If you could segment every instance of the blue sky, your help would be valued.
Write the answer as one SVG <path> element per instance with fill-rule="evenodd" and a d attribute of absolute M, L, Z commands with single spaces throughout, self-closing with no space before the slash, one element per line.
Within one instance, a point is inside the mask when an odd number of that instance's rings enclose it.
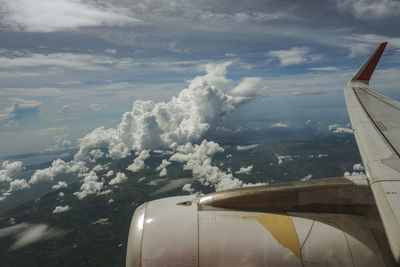
<path fill-rule="evenodd" d="M 164 1 L 150 0 L 146 1 L 22 0 L 0 0 L 0 138 L 1 156 L 12 154 L 69 148 L 77 144 L 77 138 L 84 136 L 96 127 L 115 127 L 120 121 L 123 113 L 132 109 L 132 101 L 139 100 L 168 101 L 189 85 L 193 78 L 213 73 L 213 84 L 227 94 L 252 98 L 229 116 L 231 128 L 253 125 L 264 118 L 268 126 L 279 122 L 289 127 L 298 127 L 309 119 L 316 123 L 344 123 L 348 121 L 341 89 L 379 42 L 386 41 L 390 42 L 372 84 L 385 93 L 398 98 L 400 51 L 400 37 L 398 33 L 400 2 L 391 0 L 352 0 L 308 1 Z M 322 118 L 325 113 L 328 117 L 326 121 Z"/>

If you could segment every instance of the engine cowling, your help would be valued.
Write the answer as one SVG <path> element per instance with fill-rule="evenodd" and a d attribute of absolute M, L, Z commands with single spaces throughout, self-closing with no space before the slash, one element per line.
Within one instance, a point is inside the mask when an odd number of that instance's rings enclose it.
<path fill-rule="evenodd" d="M 367 217 L 341 214 L 291 213 L 268 213 L 207 208 L 203 207 L 200 203 L 205 199 L 194 196 L 181 196 L 152 201 L 139 206 L 134 213 L 129 232 L 126 263 L 126 267 L 147 266 L 301 266 L 391 266 L 391 261 L 380 222 Z"/>

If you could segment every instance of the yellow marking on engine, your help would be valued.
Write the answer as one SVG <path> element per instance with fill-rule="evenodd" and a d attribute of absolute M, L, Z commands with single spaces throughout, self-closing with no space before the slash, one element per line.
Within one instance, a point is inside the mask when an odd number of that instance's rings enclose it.
<path fill-rule="evenodd" d="M 253 219 L 262 225 L 265 229 L 269 231 L 276 240 L 284 247 L 289 249 L 301 260 L 301 256 L 299 244 L 293 223 L 291 219 L 286 215 L 272 214 L 267 213 L 254 216 L 244 216 L 245 219 Z"/>

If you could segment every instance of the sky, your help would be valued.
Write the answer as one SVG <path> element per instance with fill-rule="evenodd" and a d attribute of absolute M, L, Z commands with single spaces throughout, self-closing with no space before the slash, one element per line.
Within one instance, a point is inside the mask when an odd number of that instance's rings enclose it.
<path fill-rule="evenodd" d="M 161 125 L 161 134 L 154 139 L 135 141 L 125 149 L 148 149 L 147 143 L 181 146 L 183 141 L 198 142 L 208 133 L 223 135 L 224 130 L 235 131 L 242 129 L 266 127 L 284 129 L 323 121 L 323 129 L 334 123 L 345 125 L 348 120 L 341 89 L 380 42 L 388 40 L 389 44 L 373 79 L 372 86 L 398 99 L 400 48 L 399 24 L 400 2 L 391 0 L 359 0 L 299 1 L 252 0 L 240 1 L 167 1 L 149 0 L 145 1 L 23 0 L 0 0 L 0 157 L 14 154 L 60 150 L 78 146 L 78 140 L 100 127 L 121 133 L 121 122 L 130 124 L 129 115 L 134 119 L 139 112 L 157 114 L 158 123 L 164 110 L 174 115 L 185 114 L 179 123 L 190 121 L 186 126 L 178 127 L 179 133 Z M 180 105 L 186 98 L 180 93 L 189 88 L 189 103 L 202 106 L 202 110 L 195 111 Z M 209 89 L 199 79 L 219 89 L 222 94 Z M 149 127 L 147 133 L 155 133 L 142 116 L 140 120 Z M 111 148 L 125 142 L 110 141 Z M 153 102 L 152 107 L 146 102 L 139 108 L 140 100 Z M 200 98 L 206 92 L 210 94 L 211 98 Z M 124 149 L 114 152 L 124 154 Z"/>

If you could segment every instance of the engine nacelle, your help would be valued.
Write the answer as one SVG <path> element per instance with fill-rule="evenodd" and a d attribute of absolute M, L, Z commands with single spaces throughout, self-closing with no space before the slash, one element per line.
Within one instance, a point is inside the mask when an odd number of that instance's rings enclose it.
<path fill-rule="evenodd" d="M 193 196 L 181 196 L 152 201 L 144 204 L 137 208 L 134 214 L 129 232 L 126 263 L 126 267 L 153 266 L 309 266 L 386 266 L 391 265 L 391 255 L 386 253 L 388 249 L 380 223 L 363 216 L 336 214 L 296 213 L 285 214 L 253 212 L 206 208 L 200 204 L 206 199 Z"/>

